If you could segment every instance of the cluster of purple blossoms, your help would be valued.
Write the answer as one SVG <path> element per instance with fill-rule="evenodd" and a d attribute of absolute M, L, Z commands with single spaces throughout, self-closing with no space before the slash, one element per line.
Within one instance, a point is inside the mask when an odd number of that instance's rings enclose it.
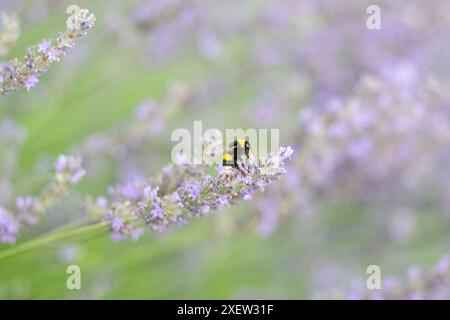
<path fill-rule="evenodd" d="M 409 1 L 406 9 L 402 4 L 389 1 L 380 1 L 376 4 L 383 8 L 383 21 L 381 30 L 371 31 L 365 27 L 364 14 L 371 1 L 365 1 L 349 4 L 333 2 L 287 0 L 274 3 L 269 2 L 264 6 L 258 27 L 250 39 L 249 46 L 253 52 L 253 72 L 260 70 L 269 71 L 275 67 L 286 71 L 286 76 L 299 80 L 302 87 L 308 86 L 307 98 L 315 104 L 323 104 L 333 96 L 349 96 L 362 75 L 370 74 L 385 81 L 407 84 L 416 78 L 423 79 L 433 74 L 446 81 L 446 76 L 442 71 L 448 69 L 448 61 L 444 58 L 450 51 L 449 46 L 441 46 L 441 34 L 449 34 L 450 30 L 447 17 L 442 17 L 441 11 L 449 8 L 447 1 L 438 1 L 439 5 L 424 7 L 420 1 Z M 420 19 L 414 18 L 420 11 Z"/>
<path fill-rule="evenodd" d="M 53 178 L 41 192 L 36 196 L 21 196 L 16 199 L 16 208 L 17 218 L 22 225 L 32 225 L 36 224 L 49 208 L 53 207 L 54 205 L 68 194 L 69 187 L 76 184 L 83 178 L 86 173 L 81 164 L 81 158 L 63 155 L 60 155 L 55 162 L 55 174 Z"/>
<path fill-rule="evenodd" d="M 14 215 L 10 214 L 5 208 L 0 208 L 0 242 L 14 243 L 17 235 L 22 226 L 31 226 L 37 224 L 45 213 L 58 202 L 68 194 L 70 186 L 77 184 L 86 173 L 82 167 L 80 158 L 70 156 L 60 155 L 55 163 L 55 174 L 53 178 L 37 196 L 26 195 L 17 197 L 15 207 L 13 210 Z"/>
<path fill-rule="evenodd" d="M 278 206 L 261 205 L 261 224 L 257 231 L 264 235 L 275 228 L 269 225 L 270 221 L 276 224 L 280 216 L 294 212 L 302 216 L 315 212 L 315 204 L 327 199 L 344 199 L 348 203 L 364 203 L 388 221 L 392 220 L 392 215 L 387 215 L 401 207 L 408 207 L 412 213 L 427 202 L 436 204 L 435 209 L 448 216 L 448 189 L 449 181 L 446 175 L 442 175 L 442 170 L 449 170 L 445 160 L 448 155 L 448 147 L 450 143 L 448 96 L 445 92 L 445 83 L 438 83 L 432 80 L 403 83 L 388 82 L 367 75 L 360 82 L 352 95 L 344 99 L 335 97 L 322 105 L 302 107 L 299 112 L 299 125 L 288 140 L 298 151 L 298 155 L 289 169 L 290 175 L 284 178 L 285 183 L 271 189 L 267 197 Z M 424 196 L 423 189 L 425 184 L 431 192 Z M 402 224 L 407 225 L 406 220 L 402 218 Z"/>
<path fill-rule="evenodd" d="M 233 0 L 225 3 L 217 1 L 200 2 L 184 1 L 186 0 L 152 1 L 144 0 L 137 5 L 131 16 L 126 18 L 119 22 L 115 19 L 110 20 L 114 22 L 111 26 L 119 37 L 121 42 L 143 47 L 145 51 L 153 56 L 152 60 L 147 59 L 147 63 L 157 64 L 167 62 L 177 57 L 182 53 L 192 49 L 199 53 L 204 59 L 216 61 L 224 56 L 225 49 L 224 42 L 237 37 L 244 31 L 251 28 L 248 12 L 252 5 Z M 224 13 L 234 11 L 232 16 Z"/>
<path fill-rule="evenodd" d="M 54 62 L 59 61 L 60 57 L 65 55 L 69 49 L 73 47 L 76 41 L 87 33 L 87 31 L 93 27 L 95 20 L 95 16 L 85 9 L 81 9 L 78 13 L 69 17 L 67 21 L 67 30 L 63 33 L 58 33 L 56 40 L 44 40 L 38 45 L 30 47 L 22 62 L 16 59 L 0 65 L 0 94 L 3 95 L 16 91 L 21 85 L 28 90 L 37 85 L 39 80 L 39 76 L 47 71 L 50 65 Z"/>
<path fill-rule="evenodd" d="M 113 239 L 136 238 L 142 233 L 142 227 L 147 226 L 155 230 L 163 230 L 169 226 L 182 224 L 191 218 L 205 215 L 212 211 L 250 199 L 257 192 L 262 190 L 285 173 L 285 160 L 290 158 L 293 152 L 290 147 L 282 148 L 275 154 L 270 154 L 266 157 L 251 161 L 248 166 L 249 175 L 243 175 L 236 169 L 217 167 L 217 175 L 209 175 L 210 166 L 170 165 L 165 167 L 160 177 L 151 183 L 141 181 L 113 187 L 109 189 L 110 198 L 107 202 L 102 200 L 99 206 L 99 200 L 94 201 L 87 207 L 88 213 L 97 212 L 106 209 L 103 219 L 111 223 L 111 233 Z"/>
<path fill-rule="evenodd" d="M 429 170 L 435 168 L 434 164 L 443 156 L 450 141 L 450 128 L 447 120 L 449 113 L 445 97 L 426 85 L 407 95 L 403 94 L 392 85 L 383 83 L 375 78 L 365 77 L 354 94 L 348 101 L 333 100 L 323 107 L 305 107 L 300 110 L 300 132 L 297 139 L 302 154 L 298 158 L 299 171 L 303 177 L 303 182 L 313 189 L 325 189 L 339 185 L 340 191 L 355 184 L 359 186 L 375 186 L 381 184 L 392 183 L 409 188 L 419 183 L 430 174 Z"/>
<path fill-rule="evenodd" d="M 63 184 L 76 184 L 83 178 L 86 173 L 81 164 L 82 159 L 79 157 L 75 157 L 63 155 L 60 155 L 57 159 L 55 163 L 56 177 L 56 181 Z"/>

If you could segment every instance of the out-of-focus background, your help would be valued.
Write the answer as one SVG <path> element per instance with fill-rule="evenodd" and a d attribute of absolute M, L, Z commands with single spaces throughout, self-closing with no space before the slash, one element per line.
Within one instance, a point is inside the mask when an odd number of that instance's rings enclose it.
<path fill-rule="evenodd" d="M 26 48 L 65 30 L 66 8 L 73 3 L 94 13 L 97 19 L 95 27 L 28 92 L 24 90 L 0 98 L 0 119 L 10 118 L 26 130 L 26 139 L 18 151 L 17 165 L 11 176 L 13 194 L 34 194 L 47 182 L 52 161 L 61 153 L 84 153 L 89 174 L 70 196 L 50 211 L 40 225 L 26 230 L 15 245 L 0 244 L 0 298 L 12 298 L 129 298 L 257 298 L 349 298 L 372 297 L 373 293 L 364 291 L 367 265 L 380 265 L 385 286 L 407 281 L 421 270 L 431 269 L 450 248 L 450 172 L 449 168 L 450 64 L 450 3 L 446 1 L 377 1 L 381 15 L 381 30 L 369 30 L 367 25 L 369 1 L 312 1 L 306 0 L 258 1 L 213 0 L 67 1 L 0 1 L 0 9 L 8 13 L 15 12 L 21 20 L 21 36 L 4 60 L 25 55 Z M 148 230 L 139 241 L 112 241 L 105 227 L 78 233 L 70 227 L 88 220 L 79 204 L 81 198 L 105 195 L 110 185 L 132 181 L 137 177 L 157 175 L 171 159 L 171 132 L 178 128 L 193 129 L 193 120 L 202 120 L 205 128 L 280 128 L 281 145 L 290 145 L 295 153 L 284 178 L 251 200 L 160 234 Z M 153 105 L 148 134 L 135 146 L 125 137 L 110 151 L 97 152 L 97 142 L 142 119 L 141 105 Z M 82 272 L 82 290 L 66 289 L 66 266 L 78 264 Z M 427 298 L 426 288 L 418 288 L 410 298 Z M 447 285 L 438 297 L 450 298 Z M 0 199 L 6 203 L 12 199 L 4 192 Z"/>

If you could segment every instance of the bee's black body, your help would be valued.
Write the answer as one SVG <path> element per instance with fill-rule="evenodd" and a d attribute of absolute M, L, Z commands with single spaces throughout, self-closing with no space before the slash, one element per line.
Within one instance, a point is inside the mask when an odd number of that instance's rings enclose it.
<path fill-rule="evenodd" d="M 244 155 L 248 160 L 250 151 L 250 144 L 248 139 L 236 139 L 229 145 L 230 149 L 224 152 L 223 157 L 222 166 L 231 166 L 240 170 L 241 172 L 244 171 L 241 157 Z"/>

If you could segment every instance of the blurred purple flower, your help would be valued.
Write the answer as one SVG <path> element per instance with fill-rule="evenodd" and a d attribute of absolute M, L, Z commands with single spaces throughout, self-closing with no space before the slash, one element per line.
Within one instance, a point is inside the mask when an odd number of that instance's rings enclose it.
<path fill-rule="evenodd" d="M 27 91 L 28 91 L 38 83 L 39 81 L 36 75 L 34 74 L 30 74 L 24 81 L 24 85 Z"/>
<path fill-rule="evenodd" d="M 50 49 L 47 54 L 48 55 L 48 59 L 52 62 L 58 61 L 61 54 L 61 53 L 62 52 L 57 49 Z"/>
<path fill-rule="evenodd" d="M 228 205 L 229 202 L 227 201 L 229 200 L 228 196 L 224 195 L 225 196 L 220 196 L 216 198 L 216 202 L 217 206 L 222 207 Z"/>
<path fill-rule="evenodd" d="M 0 243 L 14 244 L 16 241 L 17 235 L 19 231 L 19 225 L 18 223 L 4 208 L 0 207 Z"/>
<path fill-rule="evenodd" d="M 120 232 L 121 230 L 125 225 L 124 220 L 120 218 L 114 218 L 113 223 L 112 221 L 111 227 L 113 232 Z"/>
<path fill-rule="evenodd" d="M 164 212 L 163 208 L 159 205 L 158 204 L 154 204 L 150 212 L 151 214 L 151 219 L 163 219 L 164 217 Z"/>
<path fill-rule="evenodd" d="M 368 156 L 370 151 L 371 151 L 372 145 L 371 139 L 370 141 L 369 138 L 360 138 L 350 144 L 348 149 L 348 153 L 351 158 L 360 159 Z"/>
<path fill-rule="evenodd" d="M 264 237 L 268 237 L 275 229 L 277 225 L 279 212 L 278 205 L 273 199 L 265 199 L 259 203 L 259 207 L 261 216 L 257 229 L 258 234 Z"/>
<path fill-rule="evenodd" d="M 201 186 L 199 183 L 195 182 L 187 182 L 185 186 L 185 187 L 187 191 L 187 196 L 195 200 L 198 199 L 198 198 L 200 194 Z"/>
<path fill-rule="evenodd" d="M 123 186 L 122 190 L 121 188 L 121 193 L 123 197 L 131 200 L 135 201 L 141 198 L 142 196 L 141 188 L 140 187 L 138 183 L 132 182 L 130 182 Z"/>
<path fill-rule="evenodd" d="M 46 54 L 50 47 L 52 43 L 51 44 L 51 40 L 44 40 L 38 45 L 39 49 L 39 52 L 42 54 Z"/>

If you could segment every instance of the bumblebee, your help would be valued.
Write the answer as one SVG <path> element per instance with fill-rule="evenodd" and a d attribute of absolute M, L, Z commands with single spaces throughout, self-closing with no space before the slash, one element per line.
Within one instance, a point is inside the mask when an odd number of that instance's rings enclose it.
<path fill-rule="evenodd" d="M 223 155 L 222 164 L 224 166 L 230 166 L 239 170 L 242 174 L 247 175 L 249 170 L 246 169 L 242 160 L 243 156 L 248 160 L 250 153 L 250 144 L 248 138 L 244 139 L 240 138 L 235 138 L 233 142 L 229 144 L 229 149 L 224 151 Z"/>

